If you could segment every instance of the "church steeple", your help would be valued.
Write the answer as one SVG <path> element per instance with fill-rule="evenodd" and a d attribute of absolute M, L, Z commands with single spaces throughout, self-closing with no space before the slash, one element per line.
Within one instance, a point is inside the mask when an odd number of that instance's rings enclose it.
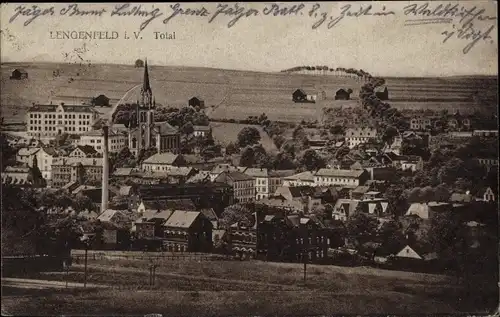
<path fill-rule="evenodd" d="M 141 90 L 141 94 L 143 106 L 150 108 L 152 105 L 152 90 L 150 84 L 148 68 L 147 63 L 147 59 L 145 59 L 144 71 L 143 84 Z"/>

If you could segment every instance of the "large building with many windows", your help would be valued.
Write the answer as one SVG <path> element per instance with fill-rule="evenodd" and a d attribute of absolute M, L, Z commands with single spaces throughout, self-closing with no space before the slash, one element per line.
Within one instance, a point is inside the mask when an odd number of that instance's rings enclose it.
<path fill-rule="evenodd" d="M 102 154 L 104 147 L 104 138 L 103 134 L 101 130 L 93 130 L 84 133 L 80 136 L 79 145 L 84 146 L 91 146 L 98 152 Z M 127 147 L 128 143 L 128 138 L 127 134 L 117 130 L 110 130 L 109 132 L 108 147 L 109 153 L 119 153 L 123 148 Z"/>
<path fill-rule="evenodd" d="M 98 183 L 102 180 L 103 164 L 102 158 L 86 158 L 64 157 L 59 157 L 52 162 L 52 186 L 56 188 L 62 187 L 70 182 L 76 182 L 80 184 Z"/>
<path fill-rule="evenodd" d="M 79 105 L 66 105 L 62 103 L 58 105 L 54 104 L 45 105 L 35 104 L 28 109 L 26 121 L 27 123 L 27 134 L 34 137 L 54 137 L 61 134 L 82 134 L 90 130 L 94 121 L 98 116 L 98 112 L 94 110 L 91 106 Z"/>

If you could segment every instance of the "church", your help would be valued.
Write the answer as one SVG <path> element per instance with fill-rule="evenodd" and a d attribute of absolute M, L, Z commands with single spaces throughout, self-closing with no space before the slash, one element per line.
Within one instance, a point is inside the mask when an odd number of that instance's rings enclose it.
<path fill-rule="evenodd" d="M 158 153 L 170 152 L 175 153 L 179 153 L 180 139 L 180 134 L 177 129 L 172 126 L 167 122 L 155 122 L 155 110 L 156 106 L 149 80 L 148 64 L 147 66 L 147 59 L 144 66 L 144 73 L 143 84 L 141 90 L 141 100 L 137 103 L 136 112 L 137 123 L 133 124 L 129 124 L 128 139 L 129 149 L 131 153 L 137 156 L 141 149 L 147 150 L 155 147 Z"/>

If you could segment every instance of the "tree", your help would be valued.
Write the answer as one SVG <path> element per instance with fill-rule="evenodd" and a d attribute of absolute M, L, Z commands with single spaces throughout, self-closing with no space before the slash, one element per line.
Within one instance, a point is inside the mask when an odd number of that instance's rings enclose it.
<path fill-rule="evenodd" d="M 238 154 L 239 152 L 239 148 L 233 143 L 231 142 L 227 144 L 226 149 L 226 155 Z"/>
<path fill-rule="evenodd" d="M 370 241 L 375 237 L 378 224 L 377 219 L 363 212 L 356 212 L 347 220 L 346 227 L 347 233 L 349 237 L 353 238 L 359 244 L 363 244 Z"/>
<path fill-rule="evenodd" d="M 285 143 L 286 139 L 281 135 L 274 135 L 272 138 L 273 142 L 276 146 L 279 150 L 284 143 Z"/>
<path fill-rule="evenodd" d="M 296 164 L 295 164 L 292 156 L 290 153 L 281 151 L 273 158 L 271 164 L 274 169 L 279 170 L 295 169 L 296 168 Z"/>
<path fill-rule="evenodd" d="M 330 133 L 336 135 L 344 135 L 345 131 L 344 127 L 340 125 L 335 125 L 331 127 L 330 128 Z"/>
<path fill-rule="evenodd" d="M 244 127 L 238 134 L 237 139 L 237 143 L 240 148 L 244 147 L 248 145 L 252 145 L 258 143 L 259 143 L 260 139 L 261 139 L 260 132 L 254 127 Z"/>
<path fill-rule="evenodd" d="M 382 141 L 386 143 L 392 143 L 392 142 L 396 136 L 398 136 L 399 133 L 397 129 L 393 126 L 388 126 L 385 130 L 382 136 Z"/>
<path fill-rule="evenodd" d="M 240 162 L 240 164 L 238 165 L 245 167 L 253 167 L 253 166 L 255 163 L 255 155 L 254 150 L 252 147 L 248 146 L 246 147 L 245 147 L 241 153 Z"/>
<path fill-rule="evenodd" d="M 144 67 L 144 61 L 140 59 L 137 59 L 135 62 L 135 67 L 140 68 Z"/>
<path fill-rule="evenodd" d="M 447 202 L 451 196 L 450 191 L 447 185 L 445 184 L 439 184 L 434 190 L 434 196 L 435 194 L 434 200 L 438 202 Z"/>
<path fill-rule="evenodd" d="M 309 149 L 305 151 L 300 161 L 300 165 L 309 171 L 315 171 L 326 166 L 326 163 L 324 159 L 314 150 Z"/>

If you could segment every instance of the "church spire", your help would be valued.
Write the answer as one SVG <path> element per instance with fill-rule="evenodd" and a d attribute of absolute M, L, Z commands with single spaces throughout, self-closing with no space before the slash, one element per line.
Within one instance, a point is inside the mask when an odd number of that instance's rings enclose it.
<path fill-rule="evenodd" d="M 152 90 L 150 84 L 148 68 L 147 63 L 147 59 L 145 59 L 144 72 L 143 84 L 141 90 L 141 94 L 143 106 L 150 108 L 152 105 Z"/>
<path fill-rule="evenodd" d="M 147 92 L 151 93 L 151 89 L 149 80 L 149 76 L 147 63 L 147 59 L 145 60 L 144 71 L 143 85 L 142 89 L 143 93 L 146 92 Z"/>

